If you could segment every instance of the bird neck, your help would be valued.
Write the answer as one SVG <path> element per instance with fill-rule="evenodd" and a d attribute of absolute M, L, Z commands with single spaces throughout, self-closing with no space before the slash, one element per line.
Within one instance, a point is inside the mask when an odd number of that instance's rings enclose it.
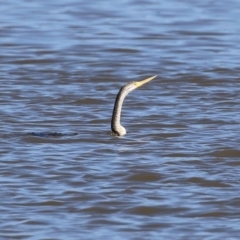
<path fill-rule="evenodd" d="M 123 86 L 119 91 L 115 101 L 113 112 L 112 116 L 111 127 L 113 133 L 119 136 L 126 134 L 126 132 L 125 128 L 121 125 L 120 121 L 121 117 L 121 114 L 123 102 L 128 93 L 129 92 L 124 91 Z"/>

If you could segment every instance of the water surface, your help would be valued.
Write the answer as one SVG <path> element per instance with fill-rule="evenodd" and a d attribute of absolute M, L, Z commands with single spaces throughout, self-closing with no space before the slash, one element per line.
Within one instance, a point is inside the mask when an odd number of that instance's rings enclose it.
<path fill-rule="evenodd" d="M 0 231 L 1 239 L 54 239 L 58 240 L 75 239 L 239 239 L 240 175 L 240 134 L 239 116 L 240 74 L 239 48 L 240 37 L 240 3 L 236 0 L 217 2 L 207 0 L 199 1 L 140 1 L 126 0 L 119 2 L 102 1 L 96 4 L 84 1 L 0 1 L 0 75 L 1 85 L 0 104 L 1 118 L 0 158 L 1 210 Z M 125 137 L 110 136 L 110 121 L 115 97 L 120 87 L 127 82 L 140 80 L 158 74 L 156 79 L 131 93 L 124 102 L 122 123 L 128 131 Z M 57 136 L 32 136 L 30 132 L 42 133 L 57 132 Z"/>

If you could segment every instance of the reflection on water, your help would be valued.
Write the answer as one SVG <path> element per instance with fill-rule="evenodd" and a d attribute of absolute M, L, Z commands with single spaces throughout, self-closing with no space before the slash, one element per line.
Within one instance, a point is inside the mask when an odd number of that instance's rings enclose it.
<path fill-rule="evenodd" d="M 1 239 L 91 239 L 95 238 L 122 239 L 185 239 L 191 236 L 195 239 L 239 239 L 239 160 L 240 156 L 239 97 L 240 88 L 239 77 L 239 2 L 235 0 L 225 3 L 205 0 L 200 2 L 186 1 L 135 1 L 127 0 L 116 3 L 106 1 L 96 4 L 80 1 L 54 1 L 42 2 L 20 0 L 0 3 L 1 39 L 0 65 L 1 77 L 1 125 L 0 158 L 1 210 L 0 233 Z M 122 118 L 122 124 L 128 130 L 125 137 L 115 137 L 109 134 L 112 109 L 116 95 L 120 87 L 129 81 L 136 81 L 155 74 L 159 77 L 149 84 L 129 94 L 124 102 Z M 58 133 L 54 136 L 44 135 L 50 133 Z M 35 136 L 30 132 L 41 133 Z"/>

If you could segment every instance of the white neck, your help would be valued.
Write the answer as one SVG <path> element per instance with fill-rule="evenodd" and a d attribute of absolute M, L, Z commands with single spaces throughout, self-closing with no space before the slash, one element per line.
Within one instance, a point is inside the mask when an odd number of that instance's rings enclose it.
<path fill-rule="evenodd" d="M 127 133 L 126 132 L 125 128 L 121 125 L 120 121 L 122 108 L 123 102 L 125 98 L 129 92 L 130 91 L 125 91 L 127 90 L 123 88 L 126 86 L 123 86 L 120 90 L 116 98 L 114 107 L 113 111 L 111 124 L 112 132 L 117 135 L 120 136 L 121 136 Z"/>

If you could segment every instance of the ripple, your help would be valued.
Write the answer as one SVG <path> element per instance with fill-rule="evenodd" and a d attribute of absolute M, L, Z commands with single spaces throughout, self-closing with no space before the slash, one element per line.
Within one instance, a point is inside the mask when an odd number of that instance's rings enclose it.
<path fill-rule="evenodd" d="M 1 3 L 1 25 L 0 34 L 2 46 L 0 53 L 1 63 L 1 95 L 0 158 L 1 209 L 0 235 L 4 239 L 115 239 L 188 239 L 190 235 L 194 239 L 239 239 L 239 156 L 240 128 L 238 115 L 240 107 L 239 60 L 239 1 L 222 2 L 216 1 L 209 4 L 208 0 L 179 2 L 175 0 L 163 1 L 150 0 L 109 2 L 99 1 L 97 5 L 86 1 L 34 1 L 14 0 Z M 129 81 L 136 81 L 155 74 L 159 76 L 151 83 L 129 94 L 124 102 L 121 122 L 127 129 L 127 134 L 121 138 L 110 135 L 110 126 L 113 104 L 119 88 Z"/>
<path fill-rule="evenodd" d="M 218 150 L 212 153 L 213 156 L 218 157 L 233 158 L 235 158 L 240 157 L 240 150 L 236 149 L 221 149 L 223 150 Z"/>

